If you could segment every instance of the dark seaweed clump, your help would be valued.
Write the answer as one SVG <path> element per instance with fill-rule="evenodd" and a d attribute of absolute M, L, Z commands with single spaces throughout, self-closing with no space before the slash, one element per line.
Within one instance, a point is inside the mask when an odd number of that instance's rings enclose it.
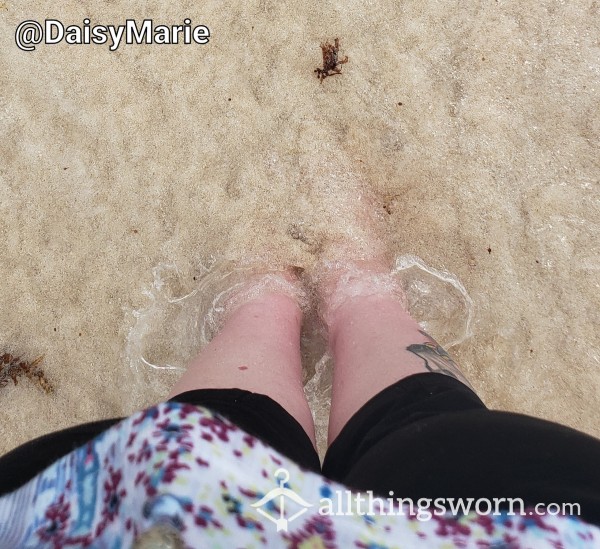
<path fill-rule="evenodd" d="M 5 387 L 11 379 L 14 385 L 18 385 L 18 380 L 24 377 L 28 379 L 42 389 L 45 393 L 50 394 L 54 392 L 54 387 L 47 378 L 44 372 L 39 366 L 43 359 L 43 355 L 32 361 L 28 361 L 8 353 L 0 354 L 0 388 Z"/>

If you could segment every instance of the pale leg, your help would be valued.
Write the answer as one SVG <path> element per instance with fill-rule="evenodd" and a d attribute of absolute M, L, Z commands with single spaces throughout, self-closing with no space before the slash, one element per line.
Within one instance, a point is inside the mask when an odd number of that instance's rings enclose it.
<path fill-rule="evenodd" d="M 190 364 L 187 370 L 171 391 L 170 398 L 188 390 L 208 388 L 237 388 L 267 395 L 286 409 L 302 426 L 314 444 L 314 427 L 311 413 L 303 392 L 300 347 L 300 334 L 302 315 L 299 305 L 292 297 L 275 292 L 267 292 L 241 305 L 230 314 L 221 330 Z"/>
<path fill-rule="evenodd" d="M 452 376 L 468 384 L 453 361 L 437 343 L 421 329 L 419 325 L 406 311 L 397 292 L 389 292 L 384 288 L 377 294 L 377 287 L 369 289 L 369 279 L 374 276 L 372 271 L 365 271 L 363 284 L 359 279 L 353 281 L 354 289 L 358 283 L 369 295 L 361 295 L 342 284 L 335 290 L 337 297 L 328 296 L 329 303 L 338 302 L 335 311 L 324 312 L 328 323 L 329 345 L 334 364 L 331 411 L 329 425 L 329 444 L 335 439 L 348 420 L 370 399 L 385 388 L 406 377 L 417 373 L 436 372 Z M 340 303 L 339 292 L 346 292 L 348 297 Z"/>

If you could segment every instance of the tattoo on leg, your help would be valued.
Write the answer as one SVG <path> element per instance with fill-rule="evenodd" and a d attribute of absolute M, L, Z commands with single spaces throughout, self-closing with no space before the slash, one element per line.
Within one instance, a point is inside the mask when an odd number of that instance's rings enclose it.
<path fill-rule="evenodd" d="M 423 360 L 428 371 L 437 373 L 441 373 L 455 378 L 468 386 L 472 388 L 470 384 L 461 372 L 456 364 L 445 350 L 430 336 L 423 330 L 418 331 L 429 340 L 421 344 L 412 344 L 407 347 L 407 350 L 413 353 Z"/>

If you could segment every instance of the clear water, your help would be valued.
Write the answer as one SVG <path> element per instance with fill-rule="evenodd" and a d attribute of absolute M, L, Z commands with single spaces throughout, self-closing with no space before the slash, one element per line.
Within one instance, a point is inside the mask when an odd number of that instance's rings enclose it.
<path fill-rule="evenodd" d="M 165 384 L 173 383 L 174 373 L 184 371 L 187 363 L 209 342 L 219 328 L 223 297 L 236 289 L 248 275 L 249 268 L 239 267 L 228 261 L 218 261 L 212 258 L 201 267 L 205 275 L 193 279 L 173 264 L 162 264 L 154 268 L 152 286 L 144 291 L 148 299 L 148 306 L 133 312 L 135 321 L 128 335 L 126 351 L 128 362 L 138 383 L 144 383 L 148 376 L 163 376 Z M 428 266 L 417 256 L 398 256 L 392 271 L 400 278 L 405 289 L 410 313 L 435 339 L 447 349 L 460 343 L 471 336 L 471 326 L 473 314 L 473 303 L 463 284 L 453 274 Z M 314 416 L 319 450 L 322 455 L 326 446 L 327 426 L 331 396 L 332 362 L 327 352 L 322 325 L 313 309 L 306 309 L 301 344 L 304 369 L 305 392 Z"/>

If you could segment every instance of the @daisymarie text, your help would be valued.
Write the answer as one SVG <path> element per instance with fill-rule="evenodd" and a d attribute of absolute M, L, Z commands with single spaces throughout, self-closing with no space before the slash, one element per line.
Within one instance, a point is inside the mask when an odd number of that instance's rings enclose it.
<path fill-rule="evenodd" d="M 90 19 L 86 18 L 81 26 L 77 25 L 71 25 L 65 26 L 61 21 L 54 19 L 46 19 L 43 24 L 34 20 L 27 20 L 20 23 L 15 32 L 15 41 L 17 46 L 24 51 L 34 51 L 39 44 L 51 45 L 64 42 L 70 45 L 99 45 L 108 44 L 109 51 L 116 51 L 123 42 L 128 45 L 141 44 L 153 45 L 194 44 L 204 45 L 208 43 L 210 38 L 210 29 L 204 25 L 197 25 L 192 27 L 192 19 L 186 18 L 181 25 L 155 25 L 152 19 L 145 19 L 140 23 L 128 18 L 123 25 L 90 25 Z"/>

